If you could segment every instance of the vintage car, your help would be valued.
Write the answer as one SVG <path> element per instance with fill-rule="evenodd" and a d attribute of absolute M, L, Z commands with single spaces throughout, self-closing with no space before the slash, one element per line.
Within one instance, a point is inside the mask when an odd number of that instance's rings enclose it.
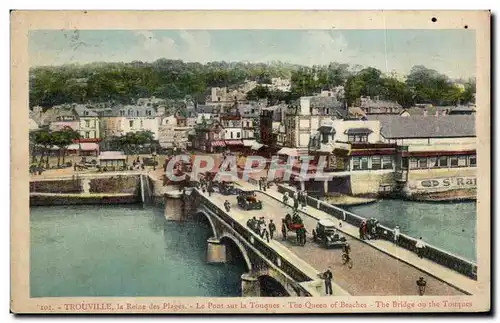
<path fill-rule="evenodd" d="M 234 182 L 230 182 L 224 181 L 218 184 L 218 188 L 219 192 L 223 195 L 235 195 L 239 194 L 241 190 L 235 187 L 235 186 Z"/>
<path fill-rule="evenodd" d="M 158 161 L 154 158 L 144 157 L 143 160 L 143 165 L 146 166 L 158 166 Z"/>
<path fill-rule="evenodd" d="M 346 239 L 337 229 L 332 221 L 328 219 L 323 219 L 318 222 L 316 228 L 313 232 L 313 240 L 318 243 L 322 244 L 326 248 L 331 248 L 342 247 L 346 244 Z"/>
<path fill-rule="evenodd" d="M 238 196 L 237 199 L 238 202 L 238 206 L 244 209 L 245 210 L 258 210 L 262 209 L 262 201 L 259 201 L 256 197 L 256 196 L 255 192 L 251 191 L 241 191 Z"/>

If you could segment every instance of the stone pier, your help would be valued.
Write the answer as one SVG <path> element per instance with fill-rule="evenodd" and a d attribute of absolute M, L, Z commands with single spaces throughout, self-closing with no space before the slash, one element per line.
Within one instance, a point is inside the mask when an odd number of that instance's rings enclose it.
<path fill-rule="evenodd" d="M 226 256 L 226 246 L 220 242 L 220 240 L 216 238 L 209 238 L 207 241 L 207 262 L 210 263 L 224 263 L 227 261 Z"/>
<path fill-rule="evenodd" d="M 259 280 L 256 276 L 251 273 L 245 273 L 241 275 L 242 297 L 260 297 L 260 285 Z"/>

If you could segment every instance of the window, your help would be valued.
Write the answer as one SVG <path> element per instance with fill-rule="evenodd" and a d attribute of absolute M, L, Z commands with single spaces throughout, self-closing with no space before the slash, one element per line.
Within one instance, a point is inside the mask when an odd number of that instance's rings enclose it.
<path fill-rule="evenodd" d="M 120 110 L 120 116 L 124 116 L 125 115 L 125 111 L 124 110 Z"/>
<path fill-rule="evenodd" d="M 139 115 L 139 111 L 137 109 L 136 114 L 137 118 Z"/>
<path fill-rule="evenodd" d="M 428 168 L 427 159 L 428 158 L 424 157 L 422 158 L 418 158 L 417 162 L 419 170 L 420 169 L 426 169 Z"/>
<path fill-rule="evenodd" d="M 467 156 L 459 156 L 458 159 L 458 167 L 467 167 Z"/>
<path fill-rule="evenodd" d="M 428 167 L 430 168 L 434 168 L 438 167 L 438 159 L 435 157 L 429 157 L 428 160 Z"/>
<path fill-rule="evenodd" d="M 90 132 L 85 132 L 85 138 L 90 138 Z"/>
<path fill-rule="evenodd" d="M 89 120 L 85 120 L 85 125 L 86 127 L 90 127 L 90 121 Z"/>
<path fill-rule="evenodd" d="M 328 134 L 326 133 L 321 133 L 322 139 L 322 143 L 326 144 L 327 142 L 328 144 Z"/>
<path fill-rule="evenodd" d="M 233 139 L 233 132 L 231 132 L 230 135 L 231 139 Z"/>
<path fill-rule="evenodd" d="M 403 157 L 401 160 L 401 164 L 403 169 L 408 169 L 408 159 L 407 157 Z"/>
<path fill-rule="evenodd" d="M 377 170 L 381 169 L 382 165 L 381 160 L 381 156 L 372 156 L 371 158 L 372 164 L 371 169 L 373 170 Z"/>
<path fill-rule="evenodd" d="M 88 116 L 89 114 L 88 110 L 87 112 L 86 110 L 84 113 L 85 116 Z"/>
<path fill-rule="evenodd" d="M 151 110 L 147 110 L 147 116 L 151 116 L 152 114 Z"/>
<path fill-rule="evenodd" d="M 383 156 L 382 159 L 382 168 L 385 169 L 392 169 L 393 167 L 393 157 L 391 156 Z"/>
<path fill-rule="evenodd" d="M 241 134 L 239 132 L 235 133 L 237 134 L 237 138 L 240 138 Z"/>
<path fill-rule="evenodd" d="M 448 167 L 448 157 L 446 156 L 441 156 L 443 157 L 439 157 L 438 162 L 438 167 L 442 168 L 447 167 Z"/>
<path fill-rule="evenodd" d="M 417 159 L 415 158 L 410 158 L 409 163 L 409 168 L 411 169 L 415 169 L 419 168 L 417 166 Z"/>
<path fill-rule="evenodd" d="M 133 111 L 129 109 L 128 112 L 128 116 L 132 116 L 133 115 Z"/>
<path fill-rule="evenodd" d="M 368 135 L 348 135 L 348 141 L 351 142 L 368 142 Z"/>
<path fill-rule="evenodd" d="M 129 120 L 129 127 L 132 128 L 133 128 L 134 121 L 133 120 Z"/>
<path fill-rule="evenodd" d="M 458 156 L 451 156 L 450 159 L 450 167 L 458 167 Z"/>
<path fill-rule="evenodd" d="M 469 155 L 469 166 L 472 167 L 476 167 L 476 157 L 475 155 L 471 155 L 470 157 Z"/>
<path fill-rule="evenodd" d="M 353 157 L 353 170 L 368 170 L 368 157 Z"/>

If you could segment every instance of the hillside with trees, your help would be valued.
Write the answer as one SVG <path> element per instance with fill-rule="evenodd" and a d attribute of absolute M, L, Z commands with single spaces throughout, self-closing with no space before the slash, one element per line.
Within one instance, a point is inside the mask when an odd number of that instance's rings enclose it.
<path fill-rule="evenodd" d="M 308 67 L 276 62 L 270 64 L 237 62 L 233 63 L 222 62 L 198 63 L 188 63 L 178 60 L 161 59 L 151 63 L 138 62 L 124 63 L 95 63 L 83 65 L 69 65 L 31 68 L 29 80 L 30 92 L 30 107 L 39 105 L 45 108 L 64 103 L 80 103 L 113 101 L 117 103 L 131 103 L 138 98 L 153 96 L 166 99 L 181 100 L 188 96 L 199 102 L 203 102 L 210 87 L 223 87 L 236 88 L 247 80 L 256 81 L 260 84 L 270 83 L 272 77 L 290 78 L 292 86 L 289 93 L 258 87 L 248 95 L 250 99 L 267 97 L 272 104 L 281 101 L 288 102 L 302 96 L 312 95 L 322 90 L 341 85 L 345 87 L 345 99 L 349 105 L 361 96 L 378 96 L 385 99 L 396 100 L 404 106 L 409 106 L 415 103 L 430 103 L 438 105 L 472 102 L 475 91 L 475 80 L 463 81 L 466 90 L 461 89 L 448 77 L 423 66 L 414 66 L 404 81 L 385 75 L 381 71 L 371 67 L 362 69 L 358 66 L 338 63 Z"/>

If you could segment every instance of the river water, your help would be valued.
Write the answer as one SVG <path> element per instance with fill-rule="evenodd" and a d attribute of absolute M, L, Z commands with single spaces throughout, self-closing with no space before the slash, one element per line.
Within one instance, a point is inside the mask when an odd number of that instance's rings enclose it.
<path fill-rule="evenodd" d="M 348 209 L 354 213 L 367 218 L 374 217 L 378 219 L 380 223 L 393 229 L 398 224 L 401 232 L 415 238 L 422 237 L 424 241 L 437 247 L 468 260 L 476 262 L 476 202 L 446 203 L 429 203 L 397 200 L 385 199 L 375 203 L 352 207 Z"/>
<path fill-rule="evenodd" d="M 200 222 L 186 221 L 181 222 L 168 220 L 168 213 L 178 212 L 181 208 L 169 209 L 164 213 L 163 208 L 144 208 L 140 206 L 113 206 L 74 206 L 32 207 L 30 216 L 31 228 L 30 289 L 31 297 L 96 296 L 241 296 L 241 274 L 245 272 L 244 266 L 236 264 L 206 264 L 206 240 L 211 235 L 209 225 Z"/>
<path fill-rule="evenodd" d="M 31 231 L 30 282 L 30 297 L 125 296 L 205 296 L 220 297 L 241 295 L 240 275 L 246 271 L 243 263 L 227 264 L 206 264 L 206 240 L 212 234 L 209 224 L 196 221 L 173 221 L 168 219 L 179 218 L 181 211 L 180 200 L 170 200 L 166 209 L 157 207 L 145 208 L 139 205 L 120 206 L 116 205 L 32 207 L 30 214 Z M 415 237 L 421 235 L 427 242 L 475 261 L 475 203 L 441 204 L 431 204 L 394 200 L 383 200 L 376 203 L 350 208 L 354 212 L 367 217 L 375 217 L 390 227 L 398 224 L 403 232 Z"/>

